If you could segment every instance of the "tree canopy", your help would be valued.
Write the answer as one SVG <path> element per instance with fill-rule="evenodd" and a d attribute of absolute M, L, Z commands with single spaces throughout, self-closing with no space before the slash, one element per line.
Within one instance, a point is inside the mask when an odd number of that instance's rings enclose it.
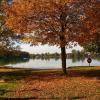
<path fill-rule="evenodd" d="M 2 58 L 8 61 L 8 59 L 13 59 L 20 58 L 21 59 L 25 57 L 29 58 L 29 54 L 27 52 L 23 52 L 19 51 L 19 47 L 18 47 L 14 45 L 16 40 L 17 40 L 17 35 L 11 30 L 6 27 L 5 26 L 5 15 L 2 8 L 2 1 L 4 0 L 0 0 L 0 60 Z"/>
<path fill-rule="evenodd" d="M 0 52 L 1 50 L 4 51 L 7 49 L 8 51 L 8 49 L 11 50 L 16 48 L 16 47 L 14 44 L 15 39 L 16 41 L 15 37 L 16 39 L 16 34 L 14 34 L 14 32 L 6 27 L 5 26 L 5 15 L 2 8 L 2 1 L 4 0 L 0 0 Z"/>
<path fill-rule="evenodd" d="M 99 31 L 100 25 L 100 1 L 98 0 L 75 0 L 77 1 L 69 0 L 36 0 L 38 1 L 32 0 L 13 0 L 13 2 L 11 6 L 10 5 L 6 5 L 5 8 L 6 14 L 7 16 L 6 25 L 11 29 L 18 33 L 29 32 L 33 32 L 34 30 L 34 34 L 32 34 L 34 38 L 35 39 L 39 42 L 42 42 L 43 44 L 47 43 L 55 45 L 56 43 L 57 45 L 61 44 L 60 39 L 60 38 L 63 34 L 64 38 L 63 41 L 65 42 L 61 43 L 65 45 L 70 41 L 74 41 L 77 34 L 77 39 L 75 40 L 82 43 L 85 42 L 86 44 L 86 39 L 88 40 L 90 39 L 88 38 L 93 39 L 94 35 L 93 34 Z M 64 32 L 62 32 L 62 28 L 64 28 Z M 90 38 L 91 37 L 93 38 Z"/>

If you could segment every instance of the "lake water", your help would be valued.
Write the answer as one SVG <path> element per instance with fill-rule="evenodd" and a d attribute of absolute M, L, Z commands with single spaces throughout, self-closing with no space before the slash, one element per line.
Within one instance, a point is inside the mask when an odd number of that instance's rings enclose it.
<path fill-rule="evenodd" d="M 7 64 L 4 65 L 9 66 L 10 66 L 18 68 L 26 68 L 41 69 L 50 69 L 61 68 L 61 60 L 59 59 L 50 59 L 46 60 L 40 59 L 31 59 L 21 62 L 12 62 L 14 63 L 10 62 Z M 86 66 L 90 65 L 87 63 L 87 59 L 80 60 L 66 59 L 67 65 L 68 67 L 72 67 L 75 66 L 73 67 L 78 66 Z M 99 60 L 97 59 L 93 59 L 91 65 L 92 66 L 100 66 L 100 58 Z"/>

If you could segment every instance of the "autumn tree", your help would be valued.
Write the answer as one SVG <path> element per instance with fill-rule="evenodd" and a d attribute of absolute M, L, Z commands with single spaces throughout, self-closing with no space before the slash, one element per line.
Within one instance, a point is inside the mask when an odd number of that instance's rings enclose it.
<path fill-rule="evenodd" d="M 93 52 L 100 53 L 100 0 L 93 0 L 95 1 L 87 5 L 91 5 L 87 8 L 89 9 L 85 8 L 86 10 L 85 11 L 85 15 L 86 13 L 87 17 L 84 21 L 84 23 L 87 27 L 90 32 L 90 37 L 89 35 L 90 39 L 88 39 L 88 41 L 84 47 L 86 47 L 84 48 L 91 52 Z"/>
<path fill-rule="evenodd" d="M 6 27 L 5 27 L 4 23 L 5 25 L 5 15 L 2 8 L 2 2 L 5 0 L 0 0 L 0 53 L 3 52 L 1 53 L 5 53 L 5 51 L 17 49 L 16 48 L 15 44 L 14 46 L 15 42 L 16 40 L 17 42 L 17 36 L 18 35 L 14 34 L 14 32 Z"/>
<path fill-rule="evenodd" d="M 92 1 L 92 0 L 50 0 L 13 0 L 12 5 L 8 5 L 6 2 L 4 5 L 4 9 L 6 16 L 6 27 L 7 27 L 15 32 L 25 34 L 25 33 L 29 34 L 25 36 L 30 36 L 30 39 L 28 39 L 32 44 L 36 44 L 39 43 L 43 44 L 56 45 L 60 47 L 61 48 L 62 64 L 62 68 L 65 75 L 66 73 L 66 46 L 67 46 L 73 43 L 76 41 L 83 45 L 85 43 L 89 40 L 90 35 L 91 31 L 89 30 L 88 20 L 89 22 L 91 22 L 90 18 L 88 19 L 87 16 L 89 16 L 88 11 L 90 8 L 91 10 L 90 4 L 94 3 Z M 86 7 L 87 9 L 84 8 Z M 91 6 L 93 6 L 92 4 Z M 85 21 L 86 19 L 87 21 Z M 90 16 L 91 18 L 91 15 Z M 86 36 L 88 37 L 85 37 Z"/>

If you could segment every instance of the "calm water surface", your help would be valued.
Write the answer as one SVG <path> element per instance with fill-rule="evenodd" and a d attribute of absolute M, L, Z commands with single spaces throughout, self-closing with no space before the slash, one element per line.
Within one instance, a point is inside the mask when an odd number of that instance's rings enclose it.
<path fill-rule="evenodd" d="M 28 61 L 24 61 L 19 63 L 20 62 L 16 62 L 15 64 L 15 62 L 7 64 L 4 65 L 9 66 L 10 66 L 18 68 L 26 68 L 41 69 L 51 69 L 55 68 L 53 69 L 57 68 L 61 68 L 61 60 L 59 59 L 51 59 L 47 60 L 39 59 L 29 59 Z M 67 65 L 68 67 L 79 66 L 87 66 L 90 64 L 87 63 L 87 59 L 81 60 L 66 59 Z M 94 60 L 96 59 L 92 60 L 91 66 L 100 66 L 100 59 L 98 60 Z"/>

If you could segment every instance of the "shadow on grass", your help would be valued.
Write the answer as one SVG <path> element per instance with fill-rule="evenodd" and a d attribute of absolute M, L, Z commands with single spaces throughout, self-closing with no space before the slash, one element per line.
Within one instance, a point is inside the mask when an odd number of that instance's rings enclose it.
<path fill-rule="evenodd" d="M 68 98 L 69 100 L 73 100 L 82 99 L 86 99 L 88 97 L 84 96 L 77 96 Z"/>
<path fill-rule="evenodd" d="M 0 89 L 0 96 L 4 96 L 6 93 L 12 93 L 16 92 L 16 91 L 16 90 L 12 90 Z M 28 92 L 33 91 L 38 92 L 42 90 L 37 89 L 33 88 L 35 89 L 27 90 L 21 90 L 17 91 L 18 92 Z M 20 100 L 24 100 L 25 99 L 25 100 L 29 98 L 26 98 Z M 0 100 L 2 100 L 1 97 L 0 98 Z M 12 98 L 15 100 L 17 99 Z M 32 97 L 35 98 L 37 97 Z M 7 99 L 7 98 L 6 97 L 6 99 Z M 5 99 L 4 98 L 4 100 L 5 100 Z M 12 99 L 11 98 L 11 100 L 12 100 Z M 19 99 L 18 98 L 18 100 L 19 100 Z"/>
<path fill-rule="evenodd" d="M 28 70 L 24 69 L 26 70 L 20 69 L 19 70 L 15 70 L 10 72 L 0 72 L 0 80 L 4 80 L 6 82 L 10 82 L 11 80 L 11 82 L 20 80 L 28 78 L 32 80 L 48 80 L 55 79 L 60 76 L 64 76 L 63 75 L 62 71 L 55 71 L 41 70 L 34 70 L 30 69 Z"/>
<path fill-rule="evenodd" d="M 0 79 L 7 81 L 14 81 L 22 79 L 29 76 L 30 75 L 32 75 L 32 71 L 30 70 L 16 70 L 18 71 L 6 72 L 0 72 Z"/>
<path fill-rule="evenodd" d="M 100 70 L 85 70 L 87 71 L 81 70 L 69 70 L 68 74 L 69 74 L 70 77 L 76 77 L 80 76 L 89 77 L 98 77 L 96 78 L 100 79 Z"/>
<path fill-rule="evenodd" d="M 55 71 L 47 71 L 49 70 L 45 71 L 40 70 L 42 71 L 33 71 L 32 69 L 28 70 L 24 70 L 20 69 L 22 70 L 15 70 L 11 72 L 0 72 L 0 80 L 9 81 L 15 81 L 23 79 L 27 79 L 26 78 L 30 80 L 41 80 L 46 81 L 54 79 L 58 79 L 64 76 L 61 70 Z M 77 77 L 81 76 L 88 77 L 98 77 L 96 78 L 100 79 L 100 70 L 74 70 L 68 69 L 70 70 L 66 70 L 68 71 L 68 75 L 66 76 L 71 77 Z"/>
<path fill-rule="evenodd" d="M 4 95 L 4 94 L 8 92 L 4 89 L 0 89 L 0 96 Z"/>
<path fill-rule="evenodd" d="M 10 98 L 0 97 L 0 100 L 33 100 L 38 98 L 35 97 L 23 98 Z"/>
<path fill-rule="evenodd" d="M 58 100 L 59 99 L 60 100 L 60 98 L 56 97 L 58 98 L 40 98 L 34 97 L 22 98 L 10 98 L 0 97 L 0 100 Z M 84 99 L 86 99 L 86 97 L 78 97 L 66 98 L 66 96 L 64 99 L 68 100 L 66 99 L 71 100 Z"/>

